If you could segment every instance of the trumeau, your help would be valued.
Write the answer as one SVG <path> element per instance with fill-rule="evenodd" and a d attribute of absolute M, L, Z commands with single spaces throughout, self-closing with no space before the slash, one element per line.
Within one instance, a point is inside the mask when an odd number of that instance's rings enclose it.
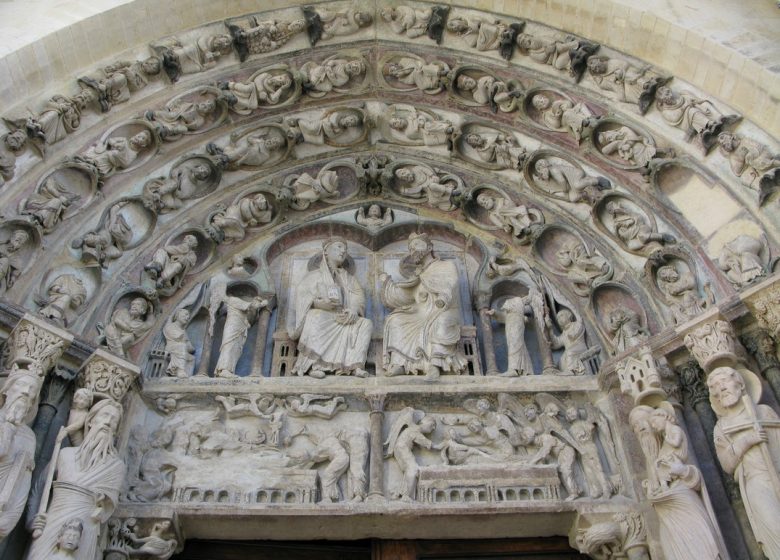
<path fill-rule="evenodd" d="M 776 396 L 758 400 L 756 368 L 775 387 L 777 327 L 775 274 L 780 161 L 768 136 L 712 96 L 634 58 L 533 22 L 461 8 L 411 2 L 394 6 L 338 2 L 241 16 L 176 33 L 77 76 L 64 94 L 28 102 L 29 111 L 6 114 L 0 146 L 1 200 L 8 210 L 0 223 L 0 286 L 9 317 L 28 311 L 6 341 L 0 456 L 1 534 L 11 534 L 33 485 L 27 517 L 4 543 L 9 553 L 31 543 L 26 558 L 129 558 L 168 558 L 189 538 L 423 538 L 569 535 L 572 545 L 595 558 L 707 558 L 779 556 L 766 522 L 778 509 Z M 677 378 L 669 366 L 687 362 L 686 348 L 706 372 L 714 414 L 689 427 L 683 422 Z M 30 430 L 39 398 L 64 383 L 57 366 L 73 337 L 92 342 L 93 356 L 78 365 L 71 407 L 43 406 Z M 702 466 L 715 457 L 740 486 L 742 500 L 729 504 L 722 476 Z M 760 360 L 736 343 L 736 333 L 754 336 L 763 328 Z M 700 208 L 710 197 L 725 202 L 703 229 Z M 690 442 L 700 429 L 716 431 L 710 447 Z M 757 472 L 767 480 L 762 492 L 750 485 Z"/>

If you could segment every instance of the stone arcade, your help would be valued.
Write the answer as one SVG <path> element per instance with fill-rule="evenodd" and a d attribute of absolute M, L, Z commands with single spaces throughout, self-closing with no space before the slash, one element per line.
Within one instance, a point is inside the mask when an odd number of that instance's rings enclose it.
<path fill-rule="evenodd" d="M 3 341 L 0 402 L 0 559 L 195 558 L 192 542 L 374 539 L 374 558 L 416 559 L 423 541 L 505 539 L 482 553 L 528 552 L 532 536 L 538 551 L 603 559 L 780 559 L 780 401 L 779 156 L 775 127 L 690 79 L 616 50 L 621 44 L 568 33 L 535 20 L 447 5 L 379 0 L 296 5 L 265 12 L 231 11 L 157 35 L 30 97 L 4 108 L 0 145 L 0 331 Z"/>

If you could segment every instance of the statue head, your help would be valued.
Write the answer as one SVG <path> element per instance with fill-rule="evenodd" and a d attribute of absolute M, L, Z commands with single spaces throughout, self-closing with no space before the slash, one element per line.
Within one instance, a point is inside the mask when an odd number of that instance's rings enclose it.
<path fill-rule="evenodd" d="M 710 395 L 710 399 L 714 408 L 716 404 L 723 409 L 727 409 L 735 407 L 739 404 L 742 397 L 745 392 L 745 383 L 739 372 L 731 367 L 725 366 L 714 369 L 709 375 L 707 379 L 707 383 Z"/>
<path fill-rule="evenodd" d="M 436 419 L 432 416 L 424 416 L 420 421 L 418 425 L 421 433 L 425 434 L 429 434 L 433 432 L 436 428 L 437 424 Z"/>
<path fill-rule="evenodd" d="M 526 33 L 522 33 L 517 36 L 516 42 L 518 46 L 522 49 L 526 50 L 532 48 L 534 44 L 535 40 L 533 36 Z"/>
<path fill-rule="evenodd" d="M 463 18 L 453 18 L 448 21 L 446 25 L 447 29 L 451 32 L 458 33 L 469 30 L 468 22 Z"/>
<path fill-rule="evenodd" d="M 408 247 L 412 262 L 415 264 L 419 264 L 423 262 L 425 258 L 432 254 L 433 249 L 433 245 L 427 234 L 423 233 L 417 234 L 412 232 L 408 239 Z"/>
<path fill-rule="evenodd" d="M 284 144 L 284 139 L 279 136 L 271 136 L 266 138 L 264 143 L 266 148 L 270 150 L 280 149 Z"/>
<path fill-rule="evenodd" d="M 86 388 L 81 388 L 76 390 L 73 396 L 72 403 L 72 408 L 80 410 L 84 410 L 88 409 L 92 405 L 93 399 L 93 390 Z"/>
<path fill-rule="evenodd" d="M 340 125 L 346 128 L 352 128 L 360 126 L 360 119 L 358 115 L 352 113 L 348 113 L 341 116 L 339 120 Z"/>
<path fill-rule="evenodd" d="M 147 58 L 141 62 L 141 66 L 142 72 L 148 75 L 156 75 L 160 73 L 162 67 L 160 59 L 156 56 L 152 56 Z"/>
<path fill-rule="evenodd" d="M 305 30 L 307 25 L 305 19 L 298 19 L 291 21 L 288 25 L 288 30 L 292 33 L 297 33 Z"/>
<path fill-rule="evenodd" d="M 33 406 L 37 400 L 42 381 L 35 373 L 25 369 L 16 369 L 10 374 L 0 394 L 3 399 L 2 415 L 5 421 L 14 425 L 20 425 L 32 420 Z"/>
<path fill-rule="evenodd" d="M 267 81 L 271 86 L 278 87 L 286 87 L 292 84 L 292 80 L 288 74 L 284 73 L 272 77 Z"/>
<path fill-rule="evenodd" d="M 338 268 L 345 262 L 347 255 L 347 244 L 346 240 L 340 237 L 332 237 L 323 243 L 323 255 L 328 264 L 331 268 Z"/>
<path fill-rule="evenodd" d="M 519 433 L 521 437 L 520 438 L 522 445 L 531 445 L 534 441 L 536 437 L 536 432 L 531 426 L 527 426 L 522 428 Z"/>
<path fill-rule="evenodd" d="M 606 57 L 590 57 L 587 61 L 587 66 L 590 72 L 595 75 L 602 75 L 606 73 L 608 68 L 607 64 L 608 60 Z"/>
<path fill-rule="evenodd" d="M 664 432 L 668 423 L 676 423 L 674 416 L 669 411 L 662 407 L 657 407 L 650 415 L 650 425 L 656 433 L 660 433 Z"/>
<path fill-rule="evenodd" d="M 190 168 L 190 172 L 193 179 L 201 181 L 205 180 L 209 178 L 211 174 L 211 169 L 208 165 L 201 163 L 195 165 Z"/>
<path fill-rule="evenodd" d="M 560 409 L 556 403 L 552 402 L 548 402 L 544 407 L 543 411 L 546 416 L 557 417 L 560 412 Z"/>
<path fill-rule="evenodd" d="M 561 309 L 556 315 L 556 319 L 561 329 L 565 329 L 571 323 L 575 322 L 575 318 L 573 313 L 568 309 Z"/>
<path fill-rule="evenodd" d="M 134 318 L 138 318 L 143 316 L 147 313 L 149 305 L 148 301 L 144 298 L 138 297 L 132 300 L 129 306 L 129 312 L 130 316 Z"/>
<path fill-rule="evenodd" d="M 396 130 L 401 131 L 405 130 L 408 126 L 408 121 L 402 117 L 394 116 L 388 119 L 388 126 L 392 129 Z"/>
<path fill-rule="evenodd" d="M 64 523 L 59 533 L 57 541 L 57 546 L 60 551 L 69 552 L 75 552 L 79 547 L 83 529 L 83 525 L 81 520 L 77 518 L 72 518 Z"/>
<path fill-rule="evenodd" d="M 664 104 L 671 104 L 675 103 L 676 95 L 670 87 L 666 86 L 662 86 L 657 89 L 656 96 L 659 103 Z"/>
<path fill-rule="evenodd" d="M 490 210 L 494 208 L 496 204 L 494 197 L 487 193 L 482 192 L 477 197 L 477 204 L 481 207 L 487 210 Z"/>
<path fill-rule="evenodd" d="M 346 63 L 345 70 L 348 76 L 356 76 L 362 74 L 365 70 L 365 63 L 361 60 L 352 60 Z"/>
<path fill-rule="evenodd" d="M 645 433 L 649 433 L 652 431 L 651 422 L 651 417 L 654 409 L 646 405 L 640 405 L 633 408 L 629 414 L 629 423 L 636 434 Z"/>
<path fill-rule="evenodd" d="M 476 401 L 476 409 L 479 414 L 483 414 L 490 411 L 491 407 L 490 403 L 486 398 L 481 398 Z"/>
<path fill-rule="evenodd" d="M 368 209 L 368 210 L 367 214 L 369 218 L 381 218 L 382 216 L 382 212 L 381 207 L 377 204 L 371 204 Z"/>
<path fill-rule="evenodd" d="M 354 20 L 359 27 L 367 27 L 371 25 L 373 21 L 373 18 L 370 12 L 364 11 L 357 11 L 354 15 Z"/>
<path fill-rule="evenodd" d="M 217 107 L 217 103 L 214 98 L 210 98 L 199 102 L 196 106 L 196 110 L 201 116 L 205 116 L 210 114 L 214 112 Z"/>
<path fill-rule="evenodd" d="M 538 111 L 544 111 L 548 109 L 551 105 L 551 100 L 546 95 L 542 94 L 535 94 L 532 99 L 532 104 L 534 108 Z"/>
<path fill-rule="evenodd" d="M 402 181 L 408 183 L 414 181 L 414 172 L 410 168 L 406 167 L 399 167 L 395 172 L 395 176 Z"/>
<path fill-rule="evenodd" d="M 533 421 L 537 419 L 539 412 L 538 407 L 534 404 L 529 404 L 524 407 L 524 412 L 526 417 L 529 421 Z"/>
<path fill-rule="evenodd" d="M 669 283 L 677 282 L 680 278 L 680 274 L 674 266 L 670 265 L 664 265 L 658 269 L 657 274 L 658 277 L 662 282 Z"/>
<path fill-rule="evenodd" d="M 180 308 L 174 313 L 173 318 L 173 322 L 177 323 L 185 327 L 190 318 L 190 311 L 185 308 Z"/>
<path fill-rule="evenodd" d="M 478 419 L 473 419 L 467 423 L 467 429 L 473 434 L 481 434 L 484 430 L 484 426 Z"/>
<path fill-rule="evenodd" d="M 550 178 L 550 163 L 545 159 L 540 159 L 534 163 L 534 169 L 535 173 L 541 180 L 546 181 Z"/>
<path fill-rule="evenodd" d="M 733 152 L 740 144 L 740 137 L 736 134 L 728 132 L 722 132 L 717 136 L 717 141 L 721 149 L 726 152 L 729 153 Z"/>
<path fill-rule="evenodd" d="M 184 236 L 183 241 L 184 244 L 191 249 L 196 249 L 198 246 L 198 241 L 196 237 L 193 235 L 189 234 Z"/>
<path fill-rule="evenodd" d="M 262 210 L 266 210 L 268 207 L 268 203 L 265 195 L 261 193 L 258 193 L 253 196 L 251 200 L 253 205 L 258 209 Z"/>
<path fill-rule="evenodd" d="M 232 49 L 232 39 L 230 35 L 224 34 L 220 34 L 212 37 L 210 45 L 212 51 L 217 51 L 221 53 L 225 54 L 229 53 Z"/>
<path fill-rule="evenodd" d="M 577 406 L 572 403 L 566 407 L 565 412 L 565 417 L 567 421 L 571 423 L 577 421 L 579 418 L 579 410 Z"/>
<path fill-rule="evenodd" d="M 17 152 L 22 149 L 25 145 L 27 140 L 27 136 L 23 129 L 18 129 L 13 131 L 6 134 L 4 138 L 4 141 L 9 150 L 13 152 Z"/>
<path fill-rule="evenodd" d="M 15 251 L 20 250 L 25 244 L 29 240 L 30 236 L 28 232 L 22 229 L 14 230 L 8 242 L 9 248 Z"/>
<path fill-rule="evenodd" d="M 486 144 L 487 140 L 480 135 L 476 133 L 469 133 L 465 138 L 466 143 L 473 148 L 480 148 Z"/>
<path fill-rule="evenodd" d="M 462 74 L 457 77 L 456 84 L 458 89 L 466 91 L 473 91 L 477 86 L 477 81 L 473 78 L 465 74 Z"/>
<path fill-rule="evenodd" d="M 87 416 L 84 427 L 84 438 L 77 452 L 77 459 L 80 464 L 81 468 L 85 470 L 103 462 L 108 458 L 116 455 L 116 450 L 114 446 L 114 439 L 123 414 L 123 409 L 121 405 L 112 399 L 106 398 L 95 403 L 91 408 Z"/>
<path fill-rule="evenodd" d="M 148 147 L 152 144 L 152 137 L 151 132 L 147 130 L 144 130 L 130 137 L 130 144 L 134 151 L 139 151 L 144 149 Z"/>

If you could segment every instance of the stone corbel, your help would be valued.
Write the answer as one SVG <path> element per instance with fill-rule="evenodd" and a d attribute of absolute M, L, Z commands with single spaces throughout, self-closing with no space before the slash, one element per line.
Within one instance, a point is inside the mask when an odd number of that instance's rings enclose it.
<path fill-rule="evenodd" d="M 595 560 L 651 560 L 647 540 L 647 535 L 644 518 L 637 510 L 628 512 L 579 514 L 569 535 L 569 541 L 572 546 Z"/>
<path fill-rule="evenodd" d="M 111 518 L 107 525 L 107 544 L 103 555 L 104 560 L 127 560 L 132 557 L 140 557 L 150 559 L 166 560 L 183 549 L 185 539 L 177 516 L 174 514 L 172 518 Z"/>
<path fill-rule="evenodd" d="M 87 359 L 82 368 L 79 377 L 79 385 L 92 391 L 96 398 L 109 398 L 120 403 L 131 387 L 139 378 L 140 371 L 137 366 L 102 349 L 98 349 Z"/>
<path fill-rule="evenodd" d="M 9 335 L 6 345 L 8 352 L 6 364 L 9 368 L 18 367 L 23 367 L 33 364 L 41 370 L 39 375 L 44 376 L 54 367 L 74 338 L 69 332 L 54 326 L 40 318 L 29 314 L 25 314 Z"/>

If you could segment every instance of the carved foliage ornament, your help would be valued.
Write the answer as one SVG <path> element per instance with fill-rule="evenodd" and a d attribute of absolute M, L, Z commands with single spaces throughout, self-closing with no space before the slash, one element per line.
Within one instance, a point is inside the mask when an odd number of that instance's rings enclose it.
<path fill-rule="evenodd" d="M 81 386 L 89 389 L 95 394 L 113 399 L 117 402 L 121 402 L 128 390 L 139 374 L 138 368 L 134 365 L 117 358 L 101 350 L 97 350 L 88 360 L 82 369 L 81 378 Z"/>
<path fill-rule="evenodd" d="M 730 323 L 722 320 L 716 320 L 699 327 L 686 334 L 684 340 L 687 348 L 705 371 L 710 371 L 719 361 L 726 360 L 736 361 L 736 339 L 734 331 Z"/>

